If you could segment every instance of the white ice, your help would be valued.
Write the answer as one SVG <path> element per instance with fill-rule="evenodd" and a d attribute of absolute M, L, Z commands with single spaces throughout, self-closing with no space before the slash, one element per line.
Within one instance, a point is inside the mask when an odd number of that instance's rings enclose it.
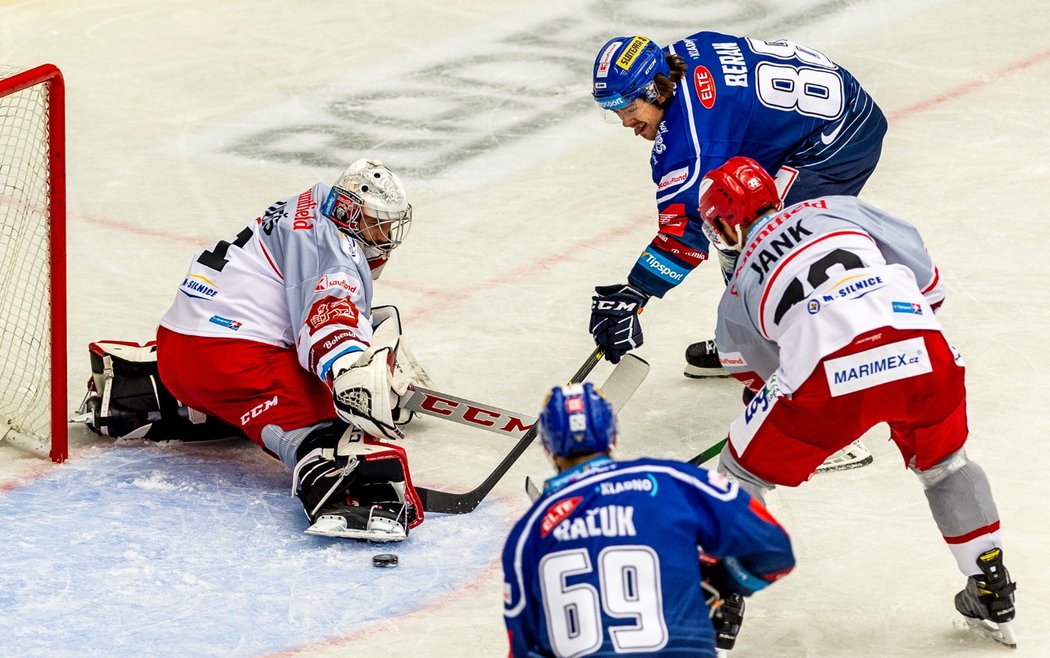
<path fill-rule="evenodd" d="M 919 225 L 950 289 L 940 319 L 967 361 L 972 455 L 988 472 L 1000 508 L 1008 567 L 1019 583 L 1016 656 L 1047 656 L 1050 637 L 1046 522 L 1050 429 L 1044 409 L 1050 366 L 1046 199 L 1050 184 L 1050 13 L 1036 0 L 992 3 L 942 0 L 761 3 L 652 1 L 375 3 L 147 1 L 0 2 L 0 62 L 25 66 L 51 61 L 63 69 L 68 87 L 70 410 L 77 404 L 89 372 L 86 345 L 94 339 L 149 340 L 195 250 L 232 235 L 274 201 L 333 178 L 353 158 L 374 154 L 404 173 L 416 210 L 416 225 L 380 280 L 376 301 L 400 306 L 413 347 L 441 390 L 535 415 L 546 390 L 571 374 L 592 348 L 586 328 L 591 287 L 620 281 L 656 228 L 646 143 L 603 119 L 589 98 L 589 64 L 600 43 L 615 34 L 642 32 L 664 43 L 700 29 L 794 40 L 823 50 L 856 74 L 890 116 L 882 161 L 862 197 Z M 107 441 L 74 428 L 71 460 L 60 467 L 0 446 L 0 655 L 131 655 L 504 656 L 498 550 L 511 522 L 527 505 L 522 480 L 550 473 L 538 447 L 532 448 L 475 514 L 432 518 L 399 547 L 401 567 L 375 570 L 368 559 L 383 548 L 307 537 L 283 467 L 249 444 L 194 446 Z M 996 656 L 1008 651 L 953 627 L 952 595 L 964 582 L 931 519 L 919 486 L 878 427 L 864 439 L 877 460 L 865 469 L 822 477 L 770 497 L 770 508 L 791 532 L 800 563 L 793 574 L 754 598 L 734 656 Z M 720 281 L 716 268 L 706 265 L 642 316 L 651 376 L 621 415 L 621 456 L 689 457 L 722 437 L 739 404 L 739 387 L 726 380 L 693 382 L 680 376 L 685 344 L 711 335 Z M 407 443 L 417 483 L 461 491 L 479 483 L 510 445 L 493 435 L 426 418 L 411 427 Z"/>

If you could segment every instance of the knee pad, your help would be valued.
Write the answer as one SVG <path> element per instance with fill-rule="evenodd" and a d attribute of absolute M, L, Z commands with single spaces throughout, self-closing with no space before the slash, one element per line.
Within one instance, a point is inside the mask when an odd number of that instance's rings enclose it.
<path fill-rule="evenodd" d="M 968 460 L 961 449 L 929 470 L 916 472 L 923 484 L 930 509 L 941 533 L 945 538 L 964 537 L 979 529 L 995 525 L 999 517 L 987 476 L 979 465 Z"/>
<path fill-rule="evenodd" d="M 775 485 L 754 475 L 744 468 L 733 456 L 727 442 L 720 455 L 717 471 L 735 482 L 754 498 L 765 504 L 764 496 L 775 489 Z"/>

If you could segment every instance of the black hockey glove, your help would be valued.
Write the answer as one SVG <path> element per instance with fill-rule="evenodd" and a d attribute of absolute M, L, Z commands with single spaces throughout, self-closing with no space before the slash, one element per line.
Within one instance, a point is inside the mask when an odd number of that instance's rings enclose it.
<path fill-rule="evenodd" d="M 701 556 L 702 569 L 703 573 L 702 586 L 716 639 L 716 648 L 727 651 L 733 649 L 742 624 L 745 607 L 744 597 L 739 593 L 734 592 L 733 578 L 727 573 L 721 561 L 706 554 Z"/>
<path fill-rule="evenodd" d="M 596 295 L 592 297 L 592 305 L 589 329 L 597 346 L 603 350 L 607 360 L 615 364 L 630 350 L 642 346 L 643 336 L 638 317 L 650 296 L 626 283 L 595 287 Z"/>
<path fill-rule="evenodd" d="M 711 618 L 716 638 L 716 648 L 724 650 L 730 650 L 734 648 L 736 640 L 741 628 L 745 609 L 745 600 L 740 594 L 732 594 L 721 601 Z"/>

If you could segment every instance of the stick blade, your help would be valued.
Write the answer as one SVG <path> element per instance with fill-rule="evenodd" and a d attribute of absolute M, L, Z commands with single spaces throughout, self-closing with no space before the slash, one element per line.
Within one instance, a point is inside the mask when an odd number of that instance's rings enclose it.
<path fill-rule="evenodd" d="M 616 413 L 620 412 L 640 386 L 650 371 L 650 364 L 643 359 L 632 354 L 628 354 L 623 357 L 600 387 Z"/>

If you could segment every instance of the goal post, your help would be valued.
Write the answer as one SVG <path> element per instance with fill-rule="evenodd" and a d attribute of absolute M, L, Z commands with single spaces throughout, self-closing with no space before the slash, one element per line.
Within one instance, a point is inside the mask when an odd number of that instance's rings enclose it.
<path fill-rule="evenodd" d="M 66 272 L 65 249 L 66 200 L 65 161 L 65 98 L 63 76 L 55 65 L 46 64 L 28 69 L 0 65 L 0 440 L 49 455 L 54 462 L 62 462 L 68 457 L 66 357 Z"/>

